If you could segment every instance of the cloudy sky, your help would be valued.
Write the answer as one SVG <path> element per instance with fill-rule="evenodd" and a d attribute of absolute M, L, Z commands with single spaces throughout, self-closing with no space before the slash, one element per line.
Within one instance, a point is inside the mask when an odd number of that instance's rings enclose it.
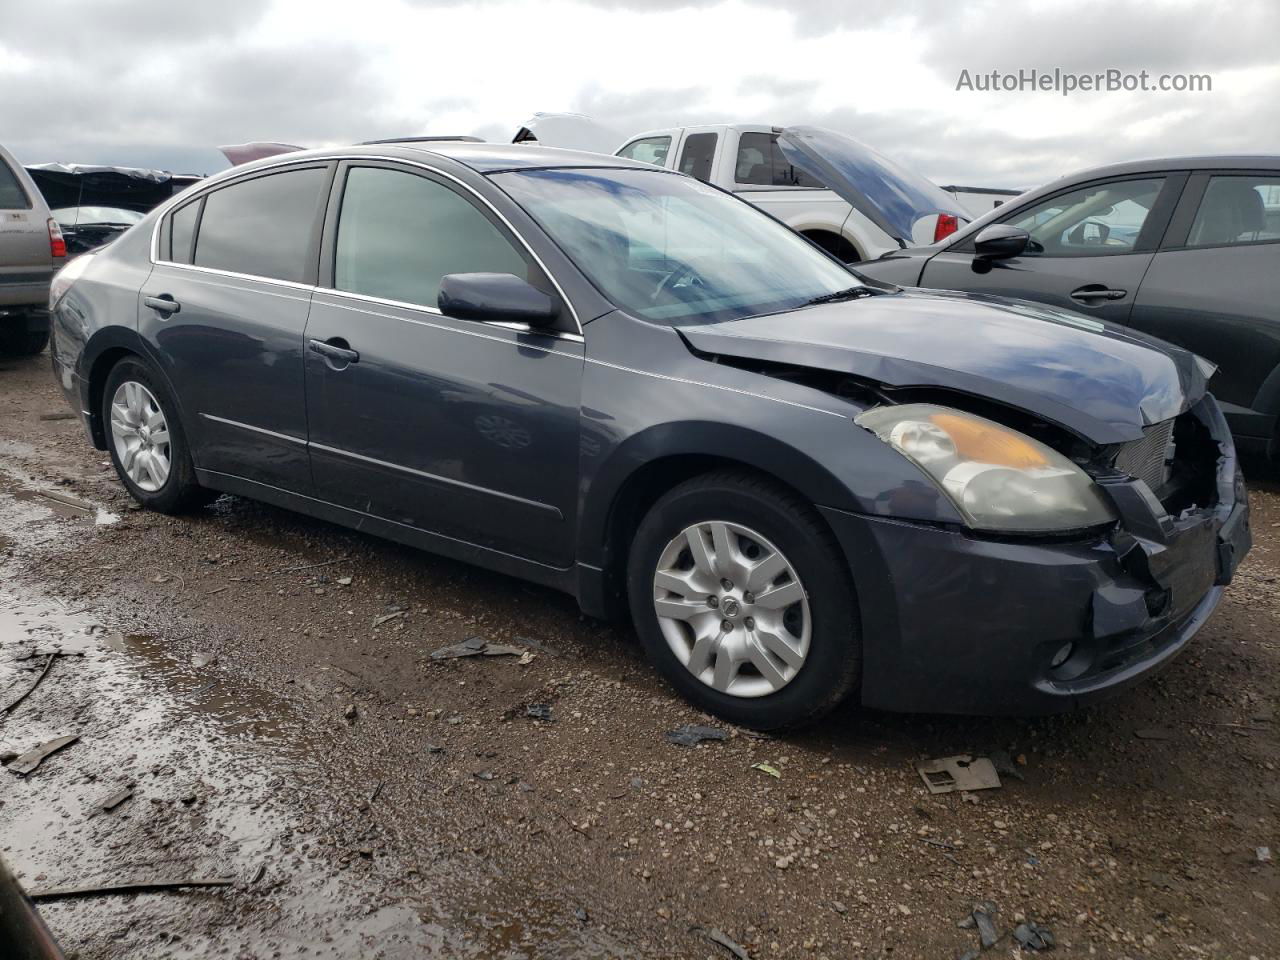
<path fill-rule="evenodd" d="M 625 135 L 645 129 L 694 122 L 816 123 L 844 131 L 939 182 L 1022 188 L 1101 162 L 1179 153 L 1280 152 L 1280 4 L 1273 0 L 1129 2 L 1125 0 L 1009 1 L 1001 0 L 792 0 L 788 6 L 764 0 L 227 0 L 199 4 L 157 0 L 0 0 L 0 139 L 26 163 L 52 160 L 145 165 L 206 174 L 224 165 L 214 145 L 249 140 L 275 140 L 313 146 L 408 134 L 469 133 L 504 141 L 535 111 L 585 112 Z M 1211 92 L 988 93 L 955 89 L 960 75 L 1033 68 L 1088 73 L 1109 70 L 1210 74 Z"/>

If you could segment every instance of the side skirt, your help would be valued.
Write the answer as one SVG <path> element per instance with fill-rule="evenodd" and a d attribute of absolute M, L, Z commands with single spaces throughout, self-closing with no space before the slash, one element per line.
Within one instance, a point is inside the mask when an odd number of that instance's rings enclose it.
<path fill-rule="evenodd" d="M 578 567 L 557 568 L 465 541 L 430 532 L 241 477 L 197 468 L 196 473 L 199 483 L 207 488 L 271 504 L 440 555 L 553 588 L 577 596 L 579 581 Z"/>

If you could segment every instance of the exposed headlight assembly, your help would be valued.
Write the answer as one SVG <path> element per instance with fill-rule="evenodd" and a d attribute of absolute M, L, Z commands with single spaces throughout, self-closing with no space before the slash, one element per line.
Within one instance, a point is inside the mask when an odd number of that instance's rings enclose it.
<path fill-rule="evenodd" d="M 938 484 L 973 529 L 1007 532 L 1058 532 L 1104 524 L 1114 519 L 1113 511 L 1091 479 L 1071 460 L 1032 438 L 987 419 L 963 411 L 927 404 L 878 407 L 859 415 L 854 422 L 871 431 L 913 461 Z"/>

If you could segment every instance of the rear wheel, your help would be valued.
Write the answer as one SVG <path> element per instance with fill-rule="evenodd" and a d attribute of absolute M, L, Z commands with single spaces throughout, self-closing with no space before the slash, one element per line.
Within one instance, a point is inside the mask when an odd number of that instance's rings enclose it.
<path fill-rule="evenodd" d="M 763 730 L 794 728 L 814 722 L 844 700 L 857 685 L 861 659 L 855 601 L 844 558 L 812 506 L 778 484 L 743 473 L 723 472 L 689 480 L 664 496 L 642 521 L 630 553 L 628 584 L 632 616 L 647 654 L 674 686 L 694 704 L 735 723 Z"/>
<path fill-rule="evenodd" d="M 163 383 L 139 359 L 129 358 L 119 362 L 108 375 L 102 399 L 102 418 L 106 426 L 109 452 L 118 475 L 131 495 L 143 506 L 164 513 L 179 513 L 205 504 L 218 495 L 199 486 L 182 426 L 176 414 L 176 404 Z"/>

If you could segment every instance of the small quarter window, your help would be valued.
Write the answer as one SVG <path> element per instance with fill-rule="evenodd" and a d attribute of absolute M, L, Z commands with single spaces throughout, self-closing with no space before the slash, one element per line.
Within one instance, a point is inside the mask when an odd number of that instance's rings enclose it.
<path fill-rule="evenodd" d="M 171 249 L 169 259 L 174 263 L 190 264 L 192 260 L 192 248 L 201 201 L 197 200 L 182 207 L 172 214 L 170 224 Z"/>

